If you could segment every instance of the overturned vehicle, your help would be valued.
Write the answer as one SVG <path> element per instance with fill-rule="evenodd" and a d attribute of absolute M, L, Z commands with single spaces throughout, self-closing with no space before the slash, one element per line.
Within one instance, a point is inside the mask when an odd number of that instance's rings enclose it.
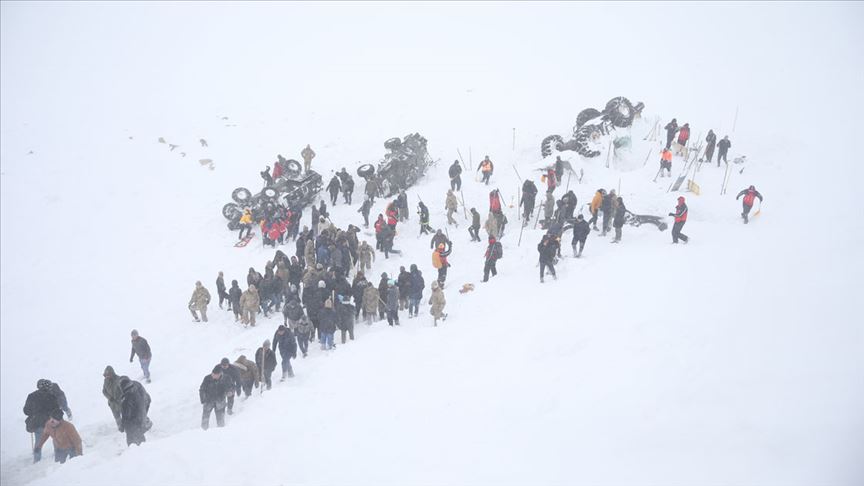
<path fill-rule="evenodd" d="M 406 135 L 403 139 L 397 137 L 387 140 L 384 145 L 388 152 L 377 168 L 371 164 L 363 164 L 357 170 L 357 174 L 366 180 L 367 185 L 372 184 L 377 195 L 381 197 L 389 197 L 415 184 L 426 172 L 433 162 L 427 151 L 427 140 L 417 133 Z"/>
<path fill-rule="evenodd" d="M 222 215 L 229 221 L 228 228 L 232 230 L 239 230 L 239 221 L 245 209 L 251 210 L 254 221 L 258 221 L 268 214 L 272 214 L 278 205 L 289 208 L 301 208 L 311 203 L 323 187 L 323 181 L 321 175 L 314 171 L 302 172 L 302 166 L 298 161 L 291 159 L 286 160 L 280 154 L 273 170 L 272 182 L 255 195 L 246 187 L 238 187 L 233 191 L 231 196 L 233 201 L 224 205 L 222 209 Z"/>
<path fill-rule="evenodd" d="M 601 152 L 591 148 L 591 143 L 598 141 L 601 136 L 608 135 L 616 128 L 625 128 L 630 127 L 635 119 L 640 116 L 645 105 L 640 101 L 634 105 L 625 97 L 617 97 L 610 100 L 602 111 L 592 108 L 587 108 L 578 114 L 571 139 L 566 141 L 559 135 L 552 135 L 545 137 L 541 143 L 541 155 L 545 158 L 552 154 L 553 150 L 558 151 L 575 151 L 584 157 L 590 158 L 599 156 Z"/>

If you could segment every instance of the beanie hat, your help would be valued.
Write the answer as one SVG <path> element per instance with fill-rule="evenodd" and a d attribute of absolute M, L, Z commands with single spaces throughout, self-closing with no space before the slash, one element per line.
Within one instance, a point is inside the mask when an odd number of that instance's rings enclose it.
<path fill-rule="evenodd" d="M 271 344 L 270 340 L 268 339 L 263 342 L 263 347 L 267 347 L 269 348 Z"/>
<path fill-rule="evenodd" d="M 139 334 L 136 328 L 131 331 L 131 336 L 134 337 L 138 337 L 139 335 Z"/>
<path fill-rule="evenodd" d="M 230 361 L 225 357 L 224 356 L 220 362 L 220 365 L 230 365 Z"/>
<path fill-rule="evenodd" d="M 112 366 L 108 365 L 110 366 L 106 366 L 105 370 L 103 372 L 103 377 L 116 377 L 116 374 Z"/>
<path fill-rule="evenodd" d="M 326 288 L 326 283 L 322 280 L 318 282 L 318 288 L 322 288 L 320 289 Z"/>
<path fill-rule="evenodd" d="M 213 368 L 212 373 L 215 374 L 220 374 L 222 373 L 222 369 L 220 365 L 217 365 Z"/>
<path fill-rule="evenodd" d="M 50 390 L 52 383 L 50 380 L 46 379 L 39 379 L 37 382 L 37 389 L 44 391 L 46 391 Z"/>

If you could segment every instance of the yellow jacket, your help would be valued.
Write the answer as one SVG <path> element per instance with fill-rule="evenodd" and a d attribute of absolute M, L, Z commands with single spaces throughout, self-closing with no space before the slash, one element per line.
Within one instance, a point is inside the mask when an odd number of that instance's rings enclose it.
<path fill-rule="evenodd" d="M 245 212 L 239 221 L 242 224 L 250 224 L 253 222 L 251 213 L 247 212 Z"/>

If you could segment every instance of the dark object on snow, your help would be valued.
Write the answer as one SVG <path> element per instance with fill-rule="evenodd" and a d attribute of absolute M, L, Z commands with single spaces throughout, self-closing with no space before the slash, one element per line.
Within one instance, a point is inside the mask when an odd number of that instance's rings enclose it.
<path fill-rule="evenodd" d="M 668 228 L 668 224 L 660 216 L 646 215 L 639 215 L 628 212 L 626 218 L 626 223 L 634 227 L 638 227 L 644 224 L 651 224 L 656 226 L 660 231 L 664 231 Z M 573 229 L 575 219 L 571 220 L 568 220 L 568 224 L 563 229 L 562 234 L 567 231 Z"/>
<path fill-rule="evenodd" d="M 280 155 L 275 165 L 279 168 L 272 171 L 280 176 L 274 178 L 273 184 L 266 187 L 260 192 L 254 195 L 247 188 L 239 187 L 232 192 L 232 202 L 224 205 L 222 209 L 223 216 L 229 220 L 228 229 L 237 230 L 240 226 L 239 221 L 245 208 L 251 209 L 253 221 L 258 221 L 268 212 L 272 212 L 280 200 L 285 200 L 284 205 L 290 208 L 301 208 L 311 203 L 323 187 L 323 178 L 316 172 L 311 170 L 303 174 L 301 165 L 298 161 L 291 159 L 285 159 Z"/>
<path fill-rule="evenodd" d="M 587 158 L 599 156 L 600 152 L 589 147 L 589 142 L 598 140 L 600 136 L 607 135 L 616 128 L 625 128 L 631 126 L 633 121 L 641 112 L 644 108 L 644 104 L 640 102 L 634 105 L 625 97 L 617 97 L 608 101 L 603 111 L 591 108 L 586 109 L 579 113 L 572 138 L 566 142 L 561 135 L 550 135 L 541 142 L 541 153 L 544 158 L 552 154 L 553 150 L 557 151 L 572 150 Z"/>
<path fill-rule="evenodd" d="M 384 143 L 385 148 L 389 151 L 378 165 L 377 169 L 371 164 L 361 165 L 357 170 L 357 174 L 366 180 L 375 179 L 380 197 L 389 197 L 397 193 L 401 190 L 409 188 L 419 180 L 433 162 L 427 151 L 427 140 L 417 133 L 406 135 L 403 140 L 398 137 L 389 139 Z"/>

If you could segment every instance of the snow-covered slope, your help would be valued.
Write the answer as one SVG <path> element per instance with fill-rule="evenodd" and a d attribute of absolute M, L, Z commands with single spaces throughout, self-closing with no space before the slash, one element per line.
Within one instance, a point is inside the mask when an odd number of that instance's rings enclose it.
<path fill-rule="evenodd" d="M 861 166 L 843 142 L 856 140 L 862 81 L 860 6 L 773 8 L 539 5 L 373 7 L 288 5 L 233 9 L 223 6 L 91 8 L 2 4 L 2 246 L 1 368 L 2 484 L 177 484 L 257 484 L 576 483 L 642 483 L 855 484 L 864 478 L 859 459 L 864 453 L 864 337 L 855 300 L 862 286 L 864 228 L 854 200 Z M 292 158 L 311 142 L 321 174 L 379 159 L 385 139 L 419 130 L 439 164 L 408 196 L 412 209 L 421 197 L 431 208 L 433 227 L 445 225 L 446 167 L 460 151 L 475 164 L 487 153 L 498 165 L 493 181 L 510 204 L 520 182 L 511 166 L 537 179 L 540 139 L 555 132 L 567 136 L 578 112 L 619 94 L 646 103 L 646 117 L 690 121 L 695 136 L 711 127 L 733 139 L 733 151 L 750 161 L 720 197 L 721 169 L 703 166 L 698 175 L 702 196 L 688 195 L 690 245 L 671 246 L 669 232 L 625 226 L 622 245 L 591 234 L 582 259 L 564 258 L 557 281 L 538 282 L 535 247 L 543 232 L 529 227 L 518 241 L 517 208 L 508 208 L 509 227 L 498 277 L 481 286 L 483 245 L 470 243 L 464 225 L 448 230 L 455 244 L 447 293 L 449 320 L 433 329 L 427 311 L 397 328 L 358 325 L 357 341 L 295 362 L 296 378 L 239 404 L 225 429 L 200 430 L 197 386 L 221 356 L 250 355 L 277 327 L 275 317 L 254 330 L 237 327 L 227 313 L 211 306 L 209 325 L 192 323 L 185 305 L 198 279 L 213 291 L 217 271 L 241 281 L 250 265 L 260 269 L 274 252 L 254 244 L 237 250 L 219 212 L 236 186 L 259 187 L 258 172 L 279 153 Z M 631 212 L 664 215 L 675 206 L 666 178 L 654 183 L 658 144 L 642 141 L 648 122 L 634 125 L 632 155 L 605 169 L 605 155 L 592 161 L 563 153 L 586 177 L 569 181 L 583 206 L 598 187 L 619 188 Z M 144 446 L 127 449 L 100 392 L 102 370 L 108 363 L 136 380 L 141 370 L 127 360 L 129 330 L 137 328 L 154 349 L 151 417 L 155 424 Z M 85 444 L 85 455 L 59 467 L 47 460 L 32 466 L 20 406 L 43 376 L 63 385 Z M 427 237 L 419 238 L 416 217 L 398 229 L 399 257 L 375 262 L 372 276 L 417 263 L 429 283 L 434 277 Z M 623 31 L 602 50 L 583 50 L 579 67 L 565 63 L 576 42 L 567 31 L 576 18 L 585 29 L 580 39 L 598 38 L 614 20 Z M 766 196 L 762 214 L 744 226 L 733 194 L 752 183 Z M 465 176 L 464 201 L 486 213 L 488 189 Z M 356 209 L 339 204 L 330 213 L 337 226 L 361 221 Z M 706 38 L 703 33 L 735 24 L 739 38 Z M 692 39 L 663 65 L 656 58 L 682 39 Z M 821 20 L 834 34 L 825 37 L 804 19 Z M 468 281 L 478 290 L 461 296 L 455 288 Z M 774 18 L 771 37 L 763 33 L 763 16 Z M 678 27 L 669 34 L 655 32 L 661 21 Z M 755 43 L 765 43 L 766 55 L 750 50 Z M 736 102 L 741 107 L 734 134 L 732 124 Z M 158 138 L 181 146 L 172 153 Z M 212 158 L 213 170 L 197 161 Z"/>

